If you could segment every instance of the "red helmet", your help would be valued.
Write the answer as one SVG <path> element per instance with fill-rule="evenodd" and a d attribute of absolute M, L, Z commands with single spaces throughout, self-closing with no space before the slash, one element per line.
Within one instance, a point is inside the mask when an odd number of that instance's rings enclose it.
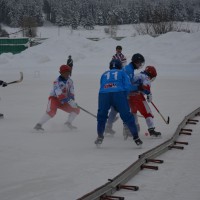
<path fill-rule="evenodd" d="M 156 77 L 157 76 L 157 72 L 154 66 L 147 66 L 144 71 L 148 74 L 148 77 L 149 75 L 151 79 Z"/>
<path fill-rule="evenodd" d="M 60 68 L 60 73 L 69 72 L 71 72 L 71 68 L 67 65 L 61 65 Z"/>

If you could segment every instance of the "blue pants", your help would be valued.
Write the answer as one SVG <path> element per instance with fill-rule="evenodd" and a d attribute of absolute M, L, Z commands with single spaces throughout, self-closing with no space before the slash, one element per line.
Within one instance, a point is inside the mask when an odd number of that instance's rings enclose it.
<path fill-rule="evenodd" d="M 135 122 L 134 116 L 131 114 L 130 109 L 127 98 L 127 93 L 125 92 L 111 92 L 109 93 L 99 93 L 98 105 L 97 122 L 97 130 L 98 136 L 102 137 L 104 133 L 105 127 L 106 122 L 108 117 L 108 112 L 111 106 L 112 106 L 117 109 L 118 113 L 119 111 L 120 116 L 123 121 L 128 127 L 134 139 L 138 138 L 138 133 L 137 128 Z"/>

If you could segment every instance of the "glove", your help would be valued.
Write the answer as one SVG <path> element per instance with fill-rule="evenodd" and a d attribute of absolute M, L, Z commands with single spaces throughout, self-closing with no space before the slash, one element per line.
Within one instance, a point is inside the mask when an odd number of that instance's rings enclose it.
<path fill-rule="evenodd" d="M 6 87 L 7 85 L 7 83 L 5 82 L 3 82 L 2 87 Z"/>
<path fill-rule="evenodd" d="M 148 103 L 152 102 L 152 94 L 148 94 L 150 95 L 147 95 L 147 102 L 150 102 Z"/>
<path fill-rule="evenodd" d="M 2 85 L 2 87 L 6 87 L 7 85 L 7 83 L 3 81 L 0 81 L 0 85 Z"/>
<path fill-rule="evenodd" d="M 67 103 L 73 108 L 78 108 L 78 106 L 76 102 L 72 99 L 70 99 Z"/>
<path fill-rule="evenodd" d="M 138 90 L 141 91 L 143 90 L 143 85 L 141 84 L 138 85 Z"/>

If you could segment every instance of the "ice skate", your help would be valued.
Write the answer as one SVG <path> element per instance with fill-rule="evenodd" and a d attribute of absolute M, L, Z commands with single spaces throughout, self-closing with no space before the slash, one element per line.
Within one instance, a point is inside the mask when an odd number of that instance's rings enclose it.
<path fill-rule="evenodd" d="M 133 140 L 135 141 L 135 142 L 138 147 L 141 148 L 143 143 L 140 139 L 139 137 Z"/>
<path fill-rule="evenodd" d="M 73 130 L 77 129 L 77 127 L 72 125 L 70 122 L 66 122 L 65 124 L 69 129 Z"/>
<path fill-rule="evenodd" d="M 107 125 L 105 129 L 105 133 L 107 134 L 114 135 L 116 132 L 113 130 L 111 126 Z"/>
<path fill-rule="evenodd" d="M 44 132 L 44 128 L 43 130 L 41 123 L 40 125 L 39 123 L 35 125 L 34 130 L 34 131 L 43 133 Z"/>
<path fill-rule="evenodd" d="M 127 125 L 124 124 L 123 129 L 123 135 L 125 141 L 126 139 L 127 141 L 128 137 L 132 137 L 132 135 Z"/>
<path fill-rule="evenodd" d="M 152 138 L 161 138 L 161 133 L 156 131 L 155 132 L 155 128 L 149 128 L 148 130 L 151 137 Z"/>
<path fill-rule="evenodd" d="M 100 147 L 103 141 L 104 137 L 103 136 L 101 137 L 98 136 L 94 143 L 95 143 L 97 147 Z"/>

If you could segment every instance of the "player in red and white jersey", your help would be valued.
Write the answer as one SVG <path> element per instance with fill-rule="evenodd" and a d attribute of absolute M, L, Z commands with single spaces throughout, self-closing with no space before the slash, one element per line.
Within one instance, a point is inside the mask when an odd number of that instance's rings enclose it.
<path fill-rule="evenodd" d="M 122 55 L 122 46 L 118 46 L 120 45 L 116 46 L 116 53 L 117 54 L 113 55 L 112 60 L 120 60 L 122 64 L 122 66 L 125 66 L 127 64 L 127 60 L 125 56 L 124 55 L 123 53 Z"/>
<path fill-rule="evenodd" d="M 156 131 L 155 130 L 154 120 L 153 119 L 154 117 L 149 106 L 147 102 L 151 103 L 150 102 L 152 101 L 151 84 L 152 81 L 155 80 L 156 76 L 157 76 L 157 72 L 154 66 L 147 66 L 144 71 L 141 72 L 137 74 L 135 74 L 134 79 L 134 83 L 140 85 L 140 90 L 136 92 L 131 92 L 129 95 L 129 103 L 131 110 L 132 113 L 134 114 L 136 123 L 137 125 L 138 131 L 139 133 L 139 129 L 140 129 L 137 117 L 137 111 L 139 111 L 143 116 L 145 118 L 148 129 L 150 136 L 155 137 L 160 137 L 161 135 L 161 133 Z M 146 94 L 146 99 L 145 97 Z"/>
<path fill-rule="evenodd" d="M 60 68 L 60 76 L 54 81 L 52 90 L 51 90 L 48 103 L 46 112 L 41 119 L 36 125 L 34 129 L 38 131 L 44 131 L 43 127 L 41 126 L 56 115 L 57 109 L 60 109 L 68 113 L 69 113 L 68 119 L 66 123 L 65 124 L 71 129 L 76 129 L 76 127 L 72 125 L 72 122 L 79 113 L 80 111 L 76 102 L 75 103 L 74 94 L 74 88 L 72 79 L 70 77 L 71 69 L 69 66 L 65 65 L 61 65 Z"/>

